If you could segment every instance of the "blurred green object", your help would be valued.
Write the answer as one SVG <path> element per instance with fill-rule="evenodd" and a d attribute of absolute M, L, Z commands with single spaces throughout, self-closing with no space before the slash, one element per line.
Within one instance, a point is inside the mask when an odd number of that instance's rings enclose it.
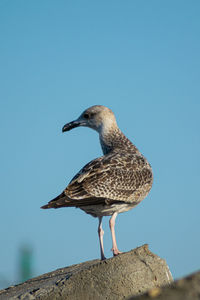
<path fill-rule="evenodd" d="M 20 248 L 20 265 L 19 263 L 20 271 L 20 281 L 23 282 L 29 279 L 33 276 L 32 268 L 33 262 L 33 251 L 31 247 L 26 245 L 25 245 Z"/>

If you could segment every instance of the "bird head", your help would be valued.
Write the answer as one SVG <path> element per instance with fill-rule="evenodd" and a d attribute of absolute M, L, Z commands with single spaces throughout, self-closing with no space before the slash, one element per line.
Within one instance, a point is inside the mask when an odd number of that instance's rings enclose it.
<path fill-rule="evenodd" d="M 100 105 L 96 105 L 87 109 L 75 120 L 64 125 L 62 129 L 63 132 L 68 131 L 76 127 L 83 126 L 91 128 L 95 130 L 100 133 L 103 131 L 105 132 L 110 130 L 112 127 L 116 127 L 116 120 L 114 115 L 112 111 L 108 108 L 104 106 Z"/>

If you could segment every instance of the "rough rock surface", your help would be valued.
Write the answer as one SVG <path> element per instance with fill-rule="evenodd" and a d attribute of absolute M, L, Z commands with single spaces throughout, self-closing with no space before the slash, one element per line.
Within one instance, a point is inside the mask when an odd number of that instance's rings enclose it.
<path fill-rule="evenodd" d="M 134 296 L 127 299 L 130 300 L 181 300 L 199 300 L 200 298 L 200 271 L 184 278 L 178 280 L 173 283 L 169 286 L 161 287 L 154 288 L 150 290 L 143 295 L 139 296 Z"/>
<path fill-rule="evenodd" d="M 148 290 L 168 284 L 172 282 L 172 277 L 166 262 L 148 250 L 148 244 L 131 251 L 103 261 L 95 260 L 68 267 L 51 272 L 29 280 L 22 284 L 8 288 L 4 290 L 0 291 L 0 299 L 22 299 L 26 300 L 33 299 L 50 300 L 59 299 L 82 300 L 97 299 L 103 300 L 108 299 L 110 300 L 125 299 L 133 295 L 138 295 L 143 293 Z"/>

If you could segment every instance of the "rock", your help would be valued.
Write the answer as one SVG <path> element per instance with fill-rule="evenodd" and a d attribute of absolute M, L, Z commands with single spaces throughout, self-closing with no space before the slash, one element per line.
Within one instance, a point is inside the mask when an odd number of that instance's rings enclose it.
<path fill-rule="evenodd" d="M 147 244 L 131 251 L 103 261 L 97 260 L 90 261 L 57 270 L 53 272 L 45 274 L 27 281 L 19 285 L 0 291 L 0 299 L 20 299 L 29 300 L 33 299 L 50 300 L 59 299 L 82 300 L 103 300 L 107 299 L 111 300 L 124 299 L 133 295 L 138 295 L 150 289 L 171 283 L 173 279 L 168 267 L 165 261 L 149 251 Z"/>
<path fill-rule="evenodd" d="M 154 288 L 150 290 L 143 295 L 138 297 L 134 296 L 127 299 L 130 300 L 181 300 L 199 300 L 200 298 L 200 271 L 198 272 L 193 274 L 182 279 L 180 279 L 176 281 L 169 286 L 161 287 Z"/>

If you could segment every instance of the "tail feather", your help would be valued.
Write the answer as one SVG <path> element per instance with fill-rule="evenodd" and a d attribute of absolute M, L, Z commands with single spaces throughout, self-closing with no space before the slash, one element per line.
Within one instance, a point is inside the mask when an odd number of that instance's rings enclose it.
<path fill-rule="evenodd" d="M 70 204 L 70 200 L 68 204 L 67 198 L 64 192 L 62 193 L 58 196 L 52 200 L 50 201 L 45 205 L 41 206 L 42 209 L 54 208 L 58 208 L 64 206 L 71 206 Z"/>
<path fill-rule="evenodd" d="M 83 199 L 80 199 L 80 193 L 79 196 L 77 199 L 73 199 L 68 196 L 67 196 L 65 191 L 62 192 L 62 193 L 52 200 L 47 203 L 47 204 L 42 206 L 41 208 L 44 209 L 54 208 L 69 207 L 81 207 L 93 205 L 111 205 L 115 203 L 123 203 L 123 201 L 116 200 L 112 200 L 102 197 L 97 197 L 91 196 L 87 198 L 83 197 Z"/>

